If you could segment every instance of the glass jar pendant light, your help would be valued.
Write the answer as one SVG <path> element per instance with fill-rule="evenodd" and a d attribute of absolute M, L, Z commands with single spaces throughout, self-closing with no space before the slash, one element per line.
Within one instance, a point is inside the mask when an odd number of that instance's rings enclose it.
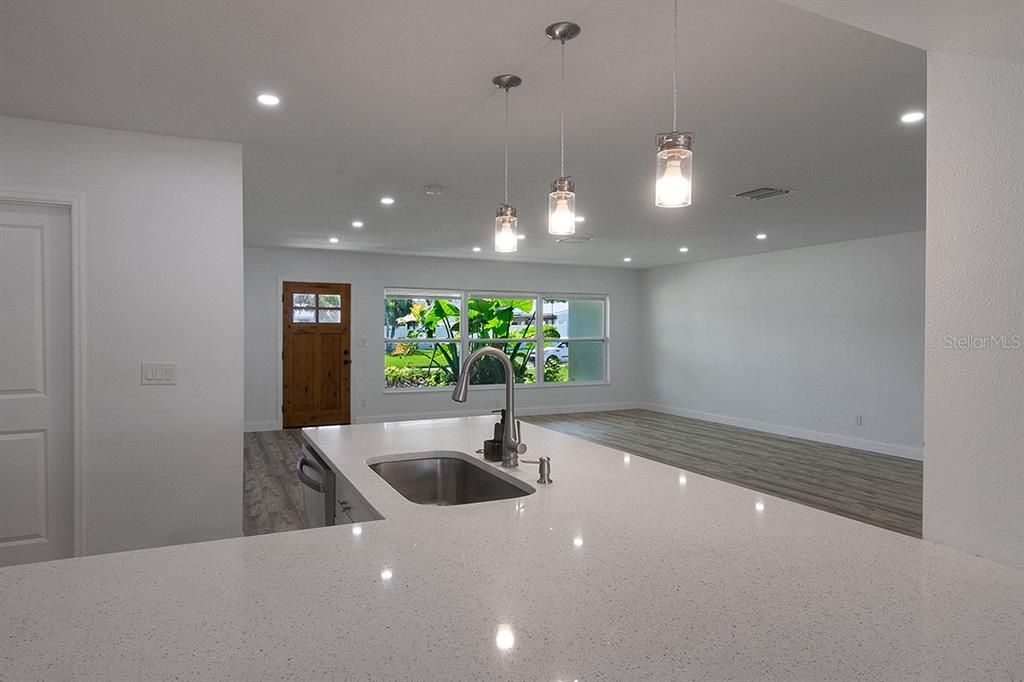
<path fill-rule="evenodd" d="M 501 253 L 517 252 L 518 247 L 518 233 L 516 208 L 507 204 L 500 204 L 497 210 L 495 221 L 495 251 Z"/>
<path fill-rule="evenodd" d="M 561 90 L 560 113 L 560 176 L 552 184 L 549 196 L 548 231 L 551 235 L 565 236 L 574 234 L 576 225 L 575 204 L 575 189 L 573 179 L 565 174 L 565 126 L 564 122 L 565 98 L 565 43 L 579 35 L 581 30 L 577 24 L 570 22 L 558 22 L 548 26 L 545 31 L 548 38 L 561 42 Z"/>
<path fill-rule="evenodd" d="M 505 163 L 504 202 L 498 206 L 495 220 L 494 243 L 494 251 L 500 253 L 509 253 L 518 251 L 519 235 L 518 231 L 516 209 L 508 203 L 509 151 L 509 89 L 519 86 L 523 81 L 520 77 L 509 74 L 493 77 L 492 83 L 505 91 Z"/>
<path fill-rule="evenodd" d="M 685 207 L 691 205 L 692 195 L 692 145 L 694 136 L 692 132 L 679 132 L 677 124 L 678 100 L 678 0 L 674 0 L 673 35 L 673 132 L 657 134 L 658 149 L 656 167 L 655 203 L 657 207 Z"/>

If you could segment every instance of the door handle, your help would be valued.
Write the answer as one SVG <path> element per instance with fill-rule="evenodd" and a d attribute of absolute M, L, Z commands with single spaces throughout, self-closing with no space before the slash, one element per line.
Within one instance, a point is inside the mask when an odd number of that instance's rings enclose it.
<path fill-rule="evenodd" d="M 343 361 L 344 366 L 345 365 L 349 365 L 351 364 L 351 360 L 346 359 L 346 360 Z"/>
<path fill-rule="evenodd" d="M 298 477 L 303 484 L 319 493 L 324 493 L 324 487 L 322 483 L 324 473 L 322 468 L 316 463 L 303 455 L 299 457 L 296 462 L 295 469 Z M 321 476 L 321 481 L 317 481 L 308 476 L 304 470 L 306 466 L 318 472 Z"/>

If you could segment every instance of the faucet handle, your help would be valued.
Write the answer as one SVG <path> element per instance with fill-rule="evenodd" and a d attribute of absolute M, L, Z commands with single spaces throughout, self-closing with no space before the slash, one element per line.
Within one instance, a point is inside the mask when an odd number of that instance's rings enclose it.
<path fill-rule="evenodd" d="M 515 449 L 518 454 L 522 454 L 526 452 L 527 448 L 526 444 L 521 441 L 521 421 L 518 419 L 516 419 L 515 424 L 515 431 L 514 436 L 517 442 Z"/>

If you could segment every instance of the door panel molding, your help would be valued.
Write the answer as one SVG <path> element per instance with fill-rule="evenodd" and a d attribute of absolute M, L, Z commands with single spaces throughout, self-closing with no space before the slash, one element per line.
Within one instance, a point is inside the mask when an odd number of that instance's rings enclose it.
<path fill-rule="evenodd" d="M 10 344 L 11 355 L 19 357 L 33 355 L 31 362 L 10 362 L 0 357 L 0 395 L 22 395 L 46 394 L 45 350 L 46 345 L 44 297 L 45 275 L 44 259 L 45 253 L 43 223 L 35 224 L 14 224 L 0 225 L 0 240 L 7 254 L 0 253 L 5 274 L 25 285 L 25 291 L 7 292 L 0 299 L 0 316 L 9 319 L 20 317 L 22 323 L 7 329 L 4 345 Z M 23 297 L 27 292 L 32 294 L 32 301 L 27 305 Z"/>
<path fill-rule="evenodd" d="M 46 433 L 41 431 L 0 432 L 0 479 L 17 481 L 18 485 L 14 487 L 15 494 L 0 501 L 0 547 L 47 542 L 49 525 L 46 491 L 47 464 L 46 457 Z"/>
<path fill-rule="evenodd" d="M 71 251 L 71 296 L 72 390 L 71 401 L 72 423 L 71 439 L 73 470 L 72 474 L 73 500 L 72 544 L 74 556 L 81 556 L 87 554 L 87 509 L 84 480 L 84 463 L 87 459 L 86 440 L 86 401 L 87 377 L 86 362 L 88 347 L 87 320 L 88 314 L 88 280 L 86 196 L 84 192 L 55 188 L 0 186 L 0 201 L 69 208 Z"/>

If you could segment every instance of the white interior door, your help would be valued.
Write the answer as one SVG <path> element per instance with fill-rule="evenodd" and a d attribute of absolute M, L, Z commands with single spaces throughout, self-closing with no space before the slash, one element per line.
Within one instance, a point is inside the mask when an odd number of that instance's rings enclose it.
<path fill-rule="evenodd" d="M 0 566 L 68 557 L 73 553 L 72 348 L 72 314 L 70 209 L 62 207 L 0 202 Z"/>

